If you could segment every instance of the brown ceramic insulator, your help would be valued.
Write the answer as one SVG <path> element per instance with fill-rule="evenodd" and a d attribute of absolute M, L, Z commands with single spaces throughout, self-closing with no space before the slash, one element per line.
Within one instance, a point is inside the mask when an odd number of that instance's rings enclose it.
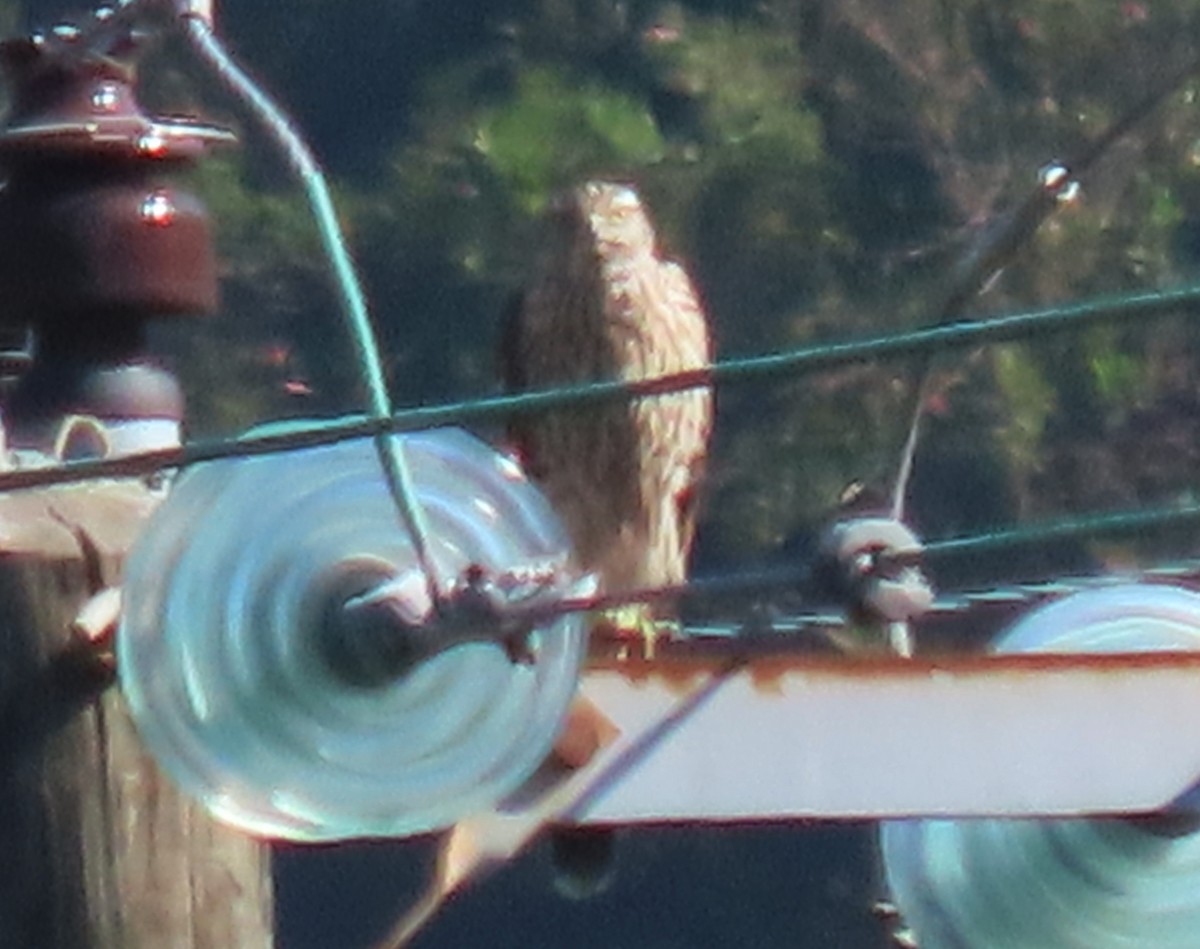
<path fill-rule="evenodd" d="M 207 214 L 196 197 L 150 176 L 77 173 L 72 177 L 64 168 L 52 182 L 47 174 L 15 176 L 0 196 L 0 297 L 5 301 L 0 320 L 9 325 L 44 325 L 70 320 L 83 335 L 88 321 L 139 321 L 147 318 L 211 313 L 217 308 L 218 290 L 215 256 Z"/>
<path fill-rule="evenodd" d="M 132 44 L 119 55 L 88 55 L 60 47 L 46 48 L 26 39 L 0 43 L 0 60 L 13 91 L 13 104 L 0 137 L 0 153 L 11 167 L 51 154 L 163 161 L 189 160 L 200 156 L 209 144 L 234 141 L 229 131 L 184 118 L 155 119 L 145 115 L 136 99 Z"/>
<path fill-rule="evenodd" d="M 125 29 L 87 43 L 80 39 L 16 40 L 0 44 L 0 61 L 13 88 L 13 107 L 0 134 L 0 160 L 9 174 L 0 200 L 0 325 L 70 326 L 72 332 L 102 344 L 112 324 L 127 324 L 149 318 L 209 313 L 217 307 L 216 263 L 207 216 L 198 199 L 162 180 L 162 172 L 200 154 L 209 143 L 231 139 L 226 131 L 183 119 L 155 120 L 143 113 L 135 96 L 137 37 Z"/>

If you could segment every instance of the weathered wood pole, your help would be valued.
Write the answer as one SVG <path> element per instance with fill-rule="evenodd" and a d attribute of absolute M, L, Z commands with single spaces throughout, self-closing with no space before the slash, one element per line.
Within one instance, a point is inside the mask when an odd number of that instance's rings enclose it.
<path fill-rule="evenodd" d="M 137 480 L 0 494 L 0 949 L 264 949 L 272 943 L 272 904 L 267 850 L 261 843 L 220 828 L 168 784 L 142 749 L 107 665 L 73 640 L 69 628 L 80 607 L 102 586 L 116 583 L 119 567 L 158 498 Z M 218 285 L 212 238 L 203 207 L 167 175 L 228 134 L 201 124 L 150 119 L 136 104 L 134 54 L 140 45 L 130 26 L 111 29 L 94 16 L 83 30 L 66 29 L 0 43 L 0 61 L 12 89 L 12 103 L 0 137 L 5 184 L 0 199 L 0 326 L 37 329 L 38 359 L 3 407 L 12 445 L 62 456 L 62 422 L 85 415 L 96 422 L 102 453 L 139 450 L 128 419 L 146 415 L 139 437 L 167 438 L 179 397 L 173 381 L 142 363 L 144 324 L 151 319 L 199 316 L 217 309 Z"/>
<path fill-rule="evenodd" d="M 199 806 L 183 798 L 164 778 L 142 748 L 113 681 L 113 672 L 69 630 L 78 609 L 94 593 L 97 569 L 68 524 L 87 533 L 102 552 L 100 568 L 109 584 L 154 500 L 138 485 L 109 483 L 0 496 L 0 946 L 16 949 L 266 949 L 273 944 L 272 894 L 267 846 L 215 823 Z"/>

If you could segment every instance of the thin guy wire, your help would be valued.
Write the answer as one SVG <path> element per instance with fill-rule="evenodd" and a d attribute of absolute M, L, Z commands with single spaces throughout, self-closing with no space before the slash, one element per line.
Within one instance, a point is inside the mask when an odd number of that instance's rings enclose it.
<path fill-rule="evenodd" d="M 1193 521 L 1200 519 L 1200 504 L 1192 503 L 1155 508 L 1110 512 L 1067 518 L 928 543 L 925 547 L 925 556 L 932 558 L 953 557 L 984 552 L 989 553 L 1015 546 L 1034 546 L 1057 540 L 1076 539 L 1103 534 L 1109 535 L 1137 533 L 1146 529 Z"/>
<path fill-rule="evenodd" d="M 978 247 L 974 247 L 957 269 L 947 295 L 935 310 L 935 326 L 955 318 L 985 284 L 1038 228 L 1042 222 L 1059 204 L 1059 197 L 1074 180 L 1066 175 L 1055 183 L 1044 178 L 1044 170 L 1039 176 L 1038 185 L 1016 210 L 1004 215 L 988 229 Z M 891 517 L 902 521 L 908 485 L 913 469 L 925 408 L 934 376 L 932 371 L 941 350 L 930 349 L 923 353 L 915 372 L 916 383 L 906 417 L 910 418 L 892 491 Z"/>
<path fill-rule="evenodd" d="M 1016 583 L 979 590 L 950 591 L 938 595 L 922 619 L 945 619 L 967 614 L 980 607 L 995 606 L 1028 606 L 1052 597 L 1060 597 L 1087 590 L 1114 586 L 1129 582 L 1200 580 L 1200 559 L 1189 559 L 1126 572 L 1060 577 L 1049 580 Z M 747 636 L 784 636 L 816 629 L 832 629 L 848 626 L 850 619 L 836 608 L 771 616 L 756 615 L 750 622 L 721 622 L 689 625 L 684 631 L 685 637 L 694 641 L 735 639 Z"/>
<path fill-rule="evenodd" d="M 332 263 L 342 303 L 356 347 L 359 365 L 375 419 L 387 420 L 393 411 L 374 333 L 361 287 L 339 226 L 326 179 L 310 149 L 278 105 L 234 61 L 215 34 L 209 22 L 197 15 L 185 15 L 186 33 L 196 54 L 251 110 L 279 144 L 291 168 L 299 177 L 311 206 L 327 256 Z M 372 434 L 387 483 L 412 542 L 418 564 L 422 569 L 432 602 L 440 601 L 437 578 L 430 554 L 429 533 L 403 453 L 403 446 L 383 427 Z"/>
<path fill-rule="evenodd" d="M 101 478 L 138 476 L 207 461 L 272 454 L 394 432 L 417 430 L 470 421 L 486 421 L 566 407 L 606 403 L 703 387 L 727 385 L 831 369 L 842 365 L 911 355 L 932 348 L 962 347 L 1003 342 L 1071 329 L 1118 316 L 1155 316 L 1200 302 L 1200 283 L 1170 289 L 1103 298 L 981 320 L 963 321 L 859 340 L 799 348 L 780 353 L 718 361 L 709 367 L 635 382 L 614 381 L 596 382 L 403 409 L 386 418 L 355 415 L 303 423 L 285 431 L 209 441 L 192 441 L 183 447 L 0 473 L 0 492 Z"/>
<path fill-rule="evenodd" d="M 1051 162 L 1039 171 L 1035 187 L 1017 207 L 1000 215 L 985 231 L 981 239 L 959 264 L 949 282 L 949 291 L 935 310 L 935 323 L 940 324 L 960 315 L 970 300 L 1021 251 L 1041 225 L 1062 203 L 1063 199 L 1112 146 L 1152 114 L 1163 101 L 1195 72 L 1199 62 L 1190 56 L 1183 65 L 1167 71 L 1157 79 L 1139 100 L 1067 162 Z M 931 352 L 918 363 L 910 408 L 906 416 L 910 419 L 892 494 L 891 511 L 893 518 L 902 519 L 908 483 L 911 476 L 926 401 L 929 396 L 937 352 Z"/>
<path fill-rule="evenodd" d="M 1046 522 L 931 542 L 922 547 L 922 561 L 950 560 L 968 554 L 990 553 L 1018 546 L 1037 546 L 1049 541 L 1131 533 L 1200 519 L 1200 504 L 1125 511 Z M 799 587 L 808 575 L 809 563 L 799 562 L 705 577 L 695 577 L 682 584 L 625 591 L 620 594 L 572 597 L 526 610 L 513 610 L 532 621 L 543 622 L 570 612 L 604 610 L 630 603 L 648 603 L 681 598 L 698 598 Z M 947 594 L 937 599 L 929 614 L 941 615 L 981 603 L 1019 602 L 1032 598 L 1070 592 L 1123 579 L 1120 574 L 1015 584 L 987 591 Z M 846 618 L 835 611 L 824 610 L 778 621 L 790 627 L 843 625 Z M 1141 570 L 1138 574 L 1176 577 L 1200 574 L 1200 561 L 1190 561 Z"/>

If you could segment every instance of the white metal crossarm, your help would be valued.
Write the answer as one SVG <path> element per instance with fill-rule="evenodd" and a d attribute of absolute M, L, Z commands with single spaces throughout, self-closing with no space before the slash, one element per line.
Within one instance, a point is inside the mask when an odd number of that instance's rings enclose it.
<path fill-rule="evenodd" d="M 662 737 L 657 746 L 611 780 L 609 788 L 577 813 L 587 823 L 772 820 L 812 817 L 1035 816 L 1154 811 L 1176 800 L 1200 780 L 1200 655 L 1161 652 L 1105 655 L 1012 655 L 938 660 L 884 658 L 850 662 L 778 656 L 758 658 L 722 682 L 704 705 Z M 653 663 L 631 660 L 587 671 L 580 692 L 624 733 L 638 733 L 670 709 L 690 684 L 710 675 L 721 659 Z"/>

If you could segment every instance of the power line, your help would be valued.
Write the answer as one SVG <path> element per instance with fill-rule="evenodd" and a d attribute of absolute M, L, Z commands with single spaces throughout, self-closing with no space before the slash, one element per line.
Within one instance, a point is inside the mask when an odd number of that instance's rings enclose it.
<path fill-rule="evenodd" d="M 642 398 L 689 389 L 791 377 L 851 364 L 918 355 L 932 356 L 951 349 L 1033 338 L 1120 317 L 1156 316 L 1200 304 L 1200 284 L 1093 299 L 990 318 L 950 322 L 954 309 L 942 306 L 933 326 L 858 340 L 810 345 L 777 353 L 719 361 L 703 369 L 634 382 L 602 381 L 393 411 L 364 297 L 333 208 L 324 175 L 298 133 L 261 89 L 229 58 L 205 19 L 190 14 L 185 3 L 177 8 L 197 56 L 259 116 L 275 136 L 310 200 L 354 340 L 359 368 L 370 399 L 370 412 L 330 420 L 277 424 L 237 438 L 193 442 L 174 448 L 116 458 L 74 462 L 50 467 L 22 468 L 0 473 L 0 491 L 69 484 L 89 479 L 139 476 L 205 462 L 300 450 L 364 436 L 375 440 L 383 473 L 427 576 L 427 533 L 400 447 L 390 433 Z M 1090 515 L 932 542 L 924 550 L 929 558 L 960 556 L 1065 538 L 1134 531 L 1200 517 L 1200 505 Z M 625 598 L 646 600 L 677 593 L 693 594 L 791 583 L 794 570 L 758 571 L 696 581 L 680 589 L 640 591 Z M 91 25 L 94 31 L 128 28 L 123 18 Z M 126 3 L 128 18 L 139 3 Z"/>
<path fill-rule="evenodd" d="M 278 453 L 391 432 L 409 431 L 473 421 L 479 422 L 570 407 L 594 405 L 703 387 L 746 383 L 821 371 L 855 363 L 907 356 L 922 352 L 1020 340 L 1065 331 L 1120 317 L 1146 317 L 1162 315 L 1200 303 L 1200 283 L 1180 287 L 1096 299 L 991 318 L 962 321 L 864 339 L 801 347 L 780 353 L 721 360 L 706 368 L 634 382 L 604 381 L 400 409 L 388 419 L 353 413 L 336 419 L 274 424 L 267 429 L 230 439 L 192 441 L 184 446 L 114 458 L 73 462 L 59 466 L 0 472 L 0 491 L 69 483 L 94 478 L 138 476 L 213 460 Z"/>

